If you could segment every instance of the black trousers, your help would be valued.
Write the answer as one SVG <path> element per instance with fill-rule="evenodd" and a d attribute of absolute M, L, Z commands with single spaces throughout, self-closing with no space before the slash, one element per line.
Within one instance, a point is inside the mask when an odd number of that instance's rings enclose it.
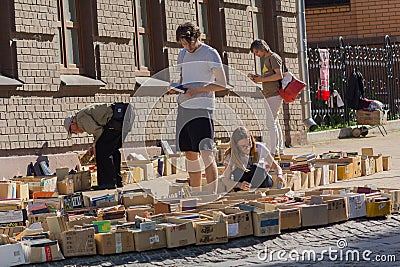
<path fill-rule="evenodd" d="M 122 146 L 122 132 L 117 130 L 110 129 L 104 128 L 103 132 L 99 139 L 97 140 L 95 148 L 96 148 L 97 173 L 98 187 L 106 187 L 115 188 L 115 185 L 122 185 L 122 177 L 120 169 L 121 165 L 121 155 L 119 150 Z"/>
<path fill-rule="evenodd" d="M 271 188 L 273 185 L 273 181 L 271 177 L 266 171 L 265 169 L 258 166 L 254 164 L 253 164 L 246 167 L 250 170 L 248 172 L 244 172 L 241 168 L 237 168 L 232 172 L 233 178 L 234 176 L 234 181 L 239 182 L 243 182 L 245 181 L 251 184 L 251 188 Z"/>

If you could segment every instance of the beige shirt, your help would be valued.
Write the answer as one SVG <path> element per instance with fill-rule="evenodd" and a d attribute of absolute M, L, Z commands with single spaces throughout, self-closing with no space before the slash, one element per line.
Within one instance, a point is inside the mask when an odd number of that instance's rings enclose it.
<path fill-rule="evenodd" d="M 113 112 L 111 105 L 113 104 L 103 103 L 101 104 L 94 104 L 87 107 L 79 111 L 76 115 L 76 119 L 77 127 L 94 136 L 94 143 L 98 140 L 103 132 L 103 128 L 108 122 L 112 118 Z"/>
<path fill-rule="evenodd" d="M 262 75 L 263 77 L 267 77 L 272 75 L 275 74 L 274 69 L 281 69 L 282 71 L 282 60 L 280 56 L 275 53 L 273 53 L 268 57 L 266 57 L 264 63 L 262 71 Z M 264 82 L 262 83 L 263 91 L 263 96 L 267 98 L 279 95 L 278 89 L 279 83 L 278 81 L 275 81 L 271 82 Z"/>

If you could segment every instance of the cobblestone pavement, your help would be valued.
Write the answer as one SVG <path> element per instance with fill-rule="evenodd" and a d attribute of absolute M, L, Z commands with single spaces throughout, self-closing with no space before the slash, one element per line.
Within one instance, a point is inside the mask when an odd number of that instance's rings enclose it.
<path fill-rule="evenodd" d="M 382 219 L 360 219 L 318 228 L 312 228 L 286 232 L 276 237 L 262 238 L 251 237 L 235 239 L 226 244 L 202 246 L 191 246 L 175 249 L 163 249 L 139 253 L 135 252 L 109 256 L 99 256 L 75 258 L 70 258 L 63 261 L 36 265 L 37 266 L 248 266 L 252 265 L 265 266 L 320 266 L 323 261 L 324 266 L 372 266 L 400 266 L 400 215 L 396 214 Z M 306 250 L 315 250 L 317 261 L 290 261 L 278 260 L 278 252 L 270 253 L 279 250 L 285 251 L 286 255 L 280 254 L 282 258 L 288 258 L 289 253 L 294 257 Z M 375 256 L 388 258 L 393 254 L 397 261 L 383 263 L 375 261 Z M 337 243 L 341 239 L 348 244 L 342 250 L 338 248 Z M 356 254 L 345 252 L 349 250 L 357 250 L 361 261 L 356 261 Z M 371 258 L 371 262 L 363 260 L 363 253 L 363 252 L 370 249 L 371 253 L 365 252 L 365 259 Z M 329 250 L 329 246 L 331 250 L 330 259 L 328 252 L 324 252 L 321 257 L 322 250 Z M 269 254 L 264 253 L 266 248 Z M 340 261 L 340 252 L 343 256 Z M 271 256 L 273 261 L 268 261 Z M 264 259 L 268 255 L 268 259 Z"/>

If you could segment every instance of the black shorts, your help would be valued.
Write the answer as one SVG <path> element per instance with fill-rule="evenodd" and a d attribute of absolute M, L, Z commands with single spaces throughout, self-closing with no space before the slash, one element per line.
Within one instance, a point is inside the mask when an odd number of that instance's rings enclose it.
<path fill-rule="evenodd" d="M 205 109 L 189 109 L 179 106 L 176 124 L 176 143 L 178 151 L 187 151 L 200 152 L 200 150 L 207 150 L 211 151 L 213 149 L 214 139 L 214 134 L 213 111 Z"/>

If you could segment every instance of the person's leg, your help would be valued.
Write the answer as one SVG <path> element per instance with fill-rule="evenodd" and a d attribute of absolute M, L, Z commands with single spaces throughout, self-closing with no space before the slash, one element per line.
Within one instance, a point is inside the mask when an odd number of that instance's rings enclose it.
<path fill-rule="evenodd" d="M 119 133 L 118 140 L 116 145 L 115 150 L 113 154 L 113 160 L 114 168 L 115 172 L 116 182 L 117 187 L 121 187 L 123 186 L 122 182 L 121 165 L 121 154 L 119 150 L 122 146 L 122 133 Z"/>
<path fill-rule="evenodd" d="M 205 173 L 207 181 L 207 191 L 209 191 L 213 193 L 216 193 L 217 189 L 217 183 L 218 171 L 216 162 L 214 156 L 213 152 L 209 150 L 201 150 L 200 153 L 205 166 Z"/>
<path fill-rule="evenodd" d="M 185 151 L 186 161 L 187 170 L 189 175 L 190 181 L 190 186 L 192 186 L 196 191 L 200 191 L 201 189 L 201 179 L 202 181 L 201 172 L 201 168 L 199 158 L 199 152 L 187 151 Z"/>
<path fill-rule="evenodd" d="M 111 130 L 104 129 L 103 133 L 99 139 L 96 143 L 96 151 L 97 173 L 98 188 L 115 188 L 115 179 L 116 181 L 114 165 L 112 157 L 115 150 L 115 146 L 113 141 L 114 135 Z"/>
<path fill-rule="evenodd" d="M 283 99 L 279 96 L 273 96 L 275 97 L 270 97 L 266 99 L 267 102 L 270 108 L 273 118 L 274 122 L 273 125 L 274 129 L 271 132 L 271 144 L 272 142 L 271 150 L 272 154 L 277 155 L 284 152 L 283 151 L 283 136 L 281 128 L 279 122 L 279 115 L 281 107 L 283 103 Z"/>

